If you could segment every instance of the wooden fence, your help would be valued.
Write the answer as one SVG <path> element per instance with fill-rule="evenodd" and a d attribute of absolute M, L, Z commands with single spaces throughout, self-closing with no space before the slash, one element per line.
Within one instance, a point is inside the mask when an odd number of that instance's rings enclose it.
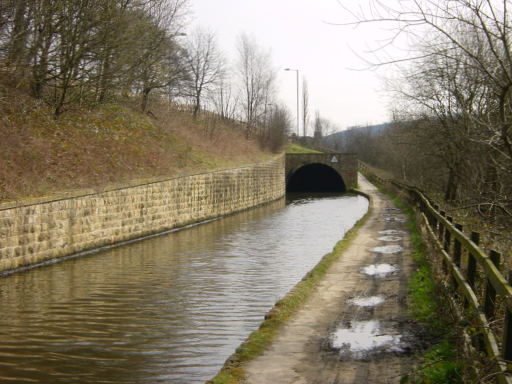
<path fill-rule="evenodd" d="M 500 262 L 501 256 L 498 252 L 491 250 L 488 255 L 478 246 L 480 236 L 478 232 L 473 232 L 468 236 L 464 234 L 462 225 L 453 222 L 452 217 L 448 216 L 419 190 L 415 188 L 370 174 L 372 179 L 382 184 L 392 184 L 402 191 L 407 192 L 422 218 L 422 222 L 442 259 L 443 271 L 451 282 L 457 294 L 453 296 L 465 310 L 465 315 L 471 314 L 472 319 L 476 320 L 478 327 L 474 335 L 475 347 L 485 353 L 493 363 L 493 370 L 496 382 L 512 384 L 512 376 L 509 372 L 507 364 L 512 361 L 512 272 L 508 272 L 508 281 L 500 271 Z M 368 166 L 360 162 L 360 171 L 368 172 Z"/>
<path fill-rule="evenodd" d="M 375 170 L 374 168 L 360 161 L 358 161 L 358 170 L 365 174 L 366 175 L 370 175 L 372 180 L 384 185 L 384 184 L 388 184 L 392 181 L 391 180 L 380 176 Z"/>

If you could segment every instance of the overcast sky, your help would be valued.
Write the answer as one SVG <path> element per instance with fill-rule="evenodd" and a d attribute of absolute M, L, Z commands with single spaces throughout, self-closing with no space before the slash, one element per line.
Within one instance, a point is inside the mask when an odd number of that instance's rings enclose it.
<path fill-rule="evenodd" d="M 211 29 L 216 33 L 220 47 L 228 57 L 234 58 L 237 37 L 242 31 L 254 37 L 261 46 L 270 49 L 274 65 L 278 70 L 279 97 L 288 107 L 294 120 L 296 111 L 296 77 L 294 72 L 287 72 L 282 69 L 289 67 L 296 69 L 307 79 L 310 98 L 310 116 L 314 116 L 315 110 L 342 129 L 355 125 L 364 125 L 384 122 L 390 119 L 386 98 L 379 78 L 381 69 L 376 72 L 351 70 L 351 68 L 361 69 L 365 67 L 364 63 L 354 52 L 363 53 L 366 46 L 379 37 L 379 31 L 360 28 L 344 27 L 332 25 L 348 20 L 349 15 L 339 4 L 337 0 L 191 0 L 193 16 L 193 25 L 199 25 Z M 343 1 L 353 7 L 360 0 Z"/>

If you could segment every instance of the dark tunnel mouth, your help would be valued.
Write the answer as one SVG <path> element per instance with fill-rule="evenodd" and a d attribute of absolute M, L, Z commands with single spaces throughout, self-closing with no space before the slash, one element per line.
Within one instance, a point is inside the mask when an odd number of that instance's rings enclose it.
<path fill-rule="evenodd" d="M 301 167 L 291 174 L 287 183 L 286 190 L 288 192 L 337 192 L 342 193 L 346 192 L 346 187 L 342 178 L 336 170 L 329 166 L 319 163 L 311 163 Z"/>

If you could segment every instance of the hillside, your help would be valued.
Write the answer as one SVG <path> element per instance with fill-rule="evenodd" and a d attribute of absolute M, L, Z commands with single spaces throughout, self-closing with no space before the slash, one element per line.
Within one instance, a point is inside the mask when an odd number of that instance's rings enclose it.
<path fill-rule="evenodd" d="M 23 198 L 49 195 L 71 190 L 89 188 L 100 189 L 111 186 L 194 173 L 217 168 L 236 166 L 265 160 L 271 156 L 270 152 L 262 150 L 256 140 L 246 140 L 241 129 L 232 122 L 224 122 L 214 116 L 200 117 L 196 123 L 189 112 L 182 112 L 166 103 L 152 101 L 150 114 L 142 114 L 126 100 L 122 103 L 106 104 L 91 108 L 74 107 L 56 118 L 52 108 L 13 88 L 6 87 L 0 84 L 0 202 Z"/>
<path fill-rule="evenodd" d="M 341 152 L 352 151 L 353 144 L 359 140 L 361 136 L 368 137 L 374 137 L 382 134 L 389 129 L 390 125 L 389 123 L 382 123 L 384 124 L 350 127 L 342 131 L 333 133 L 322 138 L 322 145 L 326 147 L 334 149 Z"/>

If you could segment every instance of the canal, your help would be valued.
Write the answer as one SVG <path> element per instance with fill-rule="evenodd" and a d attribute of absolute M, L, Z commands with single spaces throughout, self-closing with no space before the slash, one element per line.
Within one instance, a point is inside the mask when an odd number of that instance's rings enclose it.
<path fill-rule="evenodd" d="M 241 342 L 262 322 L 265 313 L 305 275 L 319 261 L 368 209 L 368 201 L 360 196 L 297 196 L 232 216 L 95 254 L 0 278 L 0 383 L 202 383 L 213 376 Z"/>

